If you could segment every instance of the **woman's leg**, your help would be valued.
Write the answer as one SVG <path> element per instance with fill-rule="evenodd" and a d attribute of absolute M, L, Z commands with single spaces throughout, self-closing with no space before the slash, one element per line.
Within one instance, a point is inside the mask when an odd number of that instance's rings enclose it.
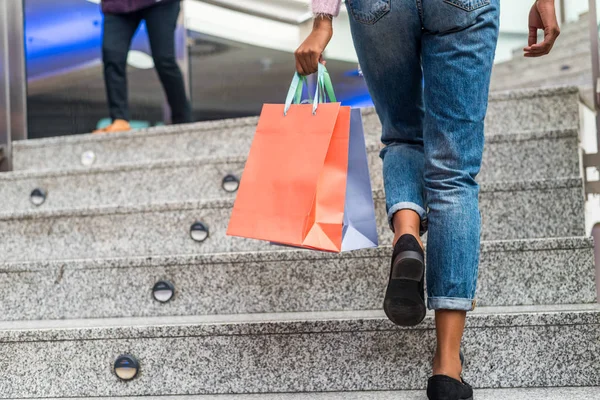
<path fill-rule="evenodd" d="M 423 1 L 424 29 L 422 45 L 424 82 L 424 96 L 426 107 L 424 123 L 425 161 L 424 178 L 428 211 L 427 267 L 428 307 L 436 311 L 436 324 L 438 343 L 434 366 L 434 374 L 444 374 L 458 379 L 461 371 L 459 352 L 466 312 L 474 308 L 478 269 L 481 225 L 478 201 L 479 188 L 475 178 L 480 169 L 484 140 L 484 120 L 486 112 L 490 78 L 498 34 L 499 16 L 499 0 L 473 2 L 472 0 L 453 0 L 452 4 L 443 1 L 433 2 Z"/>
<path fill-rule="evenodd" d="M 171 118 L 173 124 L 192 122 L 192 115 L 191 106 L 187 97 L 183 76 L 177 62 L 175 43 L 175 32 L 181 5 L 179 1 L 174 1 L 163 4 L 156 5 L 142 11 L 146 24 L 154 62 L 171 110 Z"/>
<path fill-rule="evenodd" d="M 127 57 L 132 38 L 139 24 L 140 20 L 137 13 L 129 14 L 105 14 L 103 28 L 103 40 L 102 49 L 104 68 L 104 74 L 107 97 L 111 117 L 113 121 L 118 120 L 130 121 L 130 114 L 128 104 L 127 81 L 126 66 L 127 68 Z"/>
<path fill-rule="evenodd" d="M 466 317 L 466 311 L 452 310 L 436 310 L 435 318 L 437 343 L 433 366 L 433 375 L 447 375 L 459 381 L 462 371 L 462 367 L 460 357 L 460 350 Z"/>
<path fill-rule="evenodd" d="M 393 221 L 394 233 L 393 246 L 397 243 L 402 235 L 409 234 L 416 238 L 421 248 L 425 248 L 422 241 L 420 237 L 421 225 L 421 218 L 419 214 L 412 210 L 408 209 L 404 209 L 397 212 L 393 215 Z"/>

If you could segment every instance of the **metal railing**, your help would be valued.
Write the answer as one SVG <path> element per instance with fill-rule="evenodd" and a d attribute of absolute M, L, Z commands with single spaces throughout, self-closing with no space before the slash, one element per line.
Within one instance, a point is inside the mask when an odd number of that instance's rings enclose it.
<path fill-rule="evenodd" d="M 0 171 L 12 169 L 11 160 L 11 143 L 15 140 L 23 140 L 27 138 L 25 54 L 24 41 L 24 24 L 23 3 L 19 0 L 0 1 Z"/>
<path fill-rule="evenodd" d="M 586 195 L 600 194 L 600 181 L 592 181 L 588 180 L 587 168 L 597 168 L 600 172 L 600 63 L 599 40 L 599 33 L 597 0 L 589 0 L 589 29 L 592 61 L 592 72 L 594 92 L 594 104 L 596 115 L 596 126 L 597 148 L 596 153 L 590 154 L 584 154 L 583 160 L 584 168 L 585 189 Z"/>

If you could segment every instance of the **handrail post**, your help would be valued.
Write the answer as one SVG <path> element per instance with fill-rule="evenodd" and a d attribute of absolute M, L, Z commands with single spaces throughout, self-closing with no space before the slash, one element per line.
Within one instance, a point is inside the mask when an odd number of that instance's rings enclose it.
<path fill-rule="evenodd" d="M 590 167 L 600 168 L 600 63 L 598 17 L 596 0 L 589 0 L 589 28 L 592 63 L 592 73 L 594 93 L 594 103 L 596 115 L 596 131 L 597 149 L 595 154 L 585 154 L 583 159 L 584 165 L 584 175 L 586 194 L 600 194 L 600 182 L 588 182 L 585 168 Z"/>
<path fill-rule="evenodd" d="M 10 1 L 0 1 L 0 146 L 2 155 L 0 159 L 0 171 L 12 169 L 11 153 L 12 149 L 12 141 L 26 139 L 27 135 L 26 79 L 25 64 L 24 31 L 24 10 L 22 0 L 12 0 Z"/>

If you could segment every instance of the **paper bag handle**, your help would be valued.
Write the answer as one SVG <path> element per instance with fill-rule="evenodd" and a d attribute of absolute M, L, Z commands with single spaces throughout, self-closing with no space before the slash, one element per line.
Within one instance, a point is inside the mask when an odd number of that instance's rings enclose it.
<path fill-rule="evenodd" d="M 317 85 L 314 98 L 312 99 L 313 107 L 313 114 L 315 114 L 319 103 L 323 103 L 327 102 L 327 98 L 331 102 L 337 102 L 330 76 L 327 70 L 323 64 L 319 63 L 317 82 Z M 286 115 L 292 104 L 300 104 L 303 92 L 303 88 L 305 84 L 308 86 L 306 77 L 301 75 L 296 72 L 292 80 L 286 99 L 284 110 L 284 115 Z"/>

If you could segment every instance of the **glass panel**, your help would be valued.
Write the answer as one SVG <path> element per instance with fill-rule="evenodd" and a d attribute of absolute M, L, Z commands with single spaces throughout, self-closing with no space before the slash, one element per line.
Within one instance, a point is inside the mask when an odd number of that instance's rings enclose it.
<path fill-rule="evenodd" d="M 188 62 L 191 94 L 195 120 L 206 120 L 259 114 L 263 103 L 282 102 L 294 71 L 293 51 L 309 31 L 312 22 L 307 7 L 310 0 L 249 0 L 242 3 L 225 0 L 185 0 L 189 58 Z M 101 60 L 102 15 L 97 0 L 25 0 L 28 87 L 29 137 L 38 137 L 89 132 L 108 118 Z M 502 0 L 501 29 L 492 89 L 501 90 L 514 88 L 574 84 L 584 87 L 587 98 L 592 98 L 592 74 L 585 20 L 588 0 L 557 1 L 558 9 L 563 11 L 563 32 L 552 54 L 544 59 L 523 60 L 521 49 L 527 40 L 529 10 L 533 1 Z M 137 57 L 130 57 L 129 80 L 130 107 L 137 126 L 162 124 L 163 118 L 163 92 L 148 57 L 149 49 L 143 24 L 134 38 L 132 49 Z M 346 9 L 342 7 L 341 16 L 335 20 L 335 35 L 326 53 L 329 68 L 339 98 L 345 105 L 370 106 L 371 101 L 353 49 Z M 181 58 L 185 49 L 179 48 Z"/>

